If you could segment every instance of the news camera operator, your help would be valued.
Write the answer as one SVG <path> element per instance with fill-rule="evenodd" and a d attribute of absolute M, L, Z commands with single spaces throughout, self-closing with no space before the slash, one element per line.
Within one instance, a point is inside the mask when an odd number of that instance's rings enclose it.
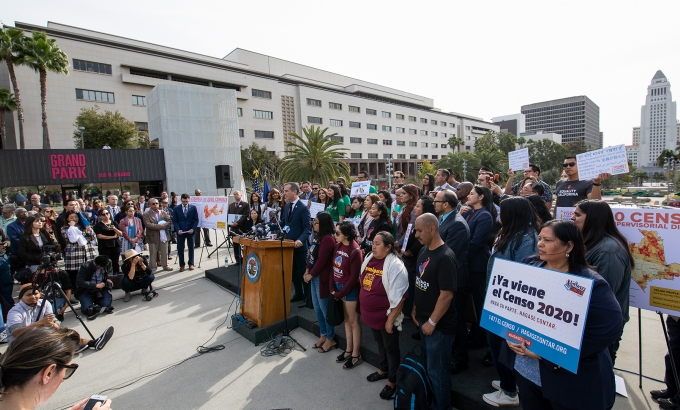
<path fill-rule="evenodd" d="M 75 295 L 81 303 L 81 312 L 87 316 L 89 320 L 95 320 L 103 307 L 106 313 L 111 313 L 113 312 L 111 291 L 113 284 L 109 277 L 112 273 L 112 264 L 110 258 L 104 255 L 101 255 L 82 264 L 77 274 Z"/>
<path fill-rule="evenodd" d="M 154 275 L 147 258 L 133 249 L 129 249 L 124 254 L 124 261 L 122 270 L 124 274 L 121 287 L 125 292 L 124 302 L 129 302 L 131 299 L 131 292 L 141 289 L 141 293 L 143 297 L 142 301 L 149 301 L 158 295 L 156 291 L 150 290 L 151 284 L 155 279 Z"/>
<path fill-rule="evenodd" d="M 63 381 L 71 377 L 79 366 L 71 361 L 79 346 L 80 339 L 78 334 L 73 330 L 55 328 L 48 325 L 24 331 L 9 347 L 4 355 L 0 359 L 0 409 L 34 409 L 39 405 L 46 402 L 56 391 Z M 111 400 L 107 400 L 102 404 L 96 404 L 93 409 L 98 410 L 110 410 Z M 68 410 L 81 410 L 89 399 L 85 398 Z"/>

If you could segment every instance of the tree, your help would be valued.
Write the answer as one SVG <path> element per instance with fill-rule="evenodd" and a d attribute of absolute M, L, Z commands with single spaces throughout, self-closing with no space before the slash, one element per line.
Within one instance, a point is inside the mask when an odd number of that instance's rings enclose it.
<path fill-rule="evenodd" d="M 663 181 L 665 179 L 665 175 L 664 174 L 659 172 L 655 172 L 652 176 L 652 181 L 655 182 Z"/>
<path fill-rule="evenodd" d="M 499 150 L 506 155 L 510 152 L 516 150 L 517 137 L 513 133 L 495 132 L 490 131 L 483 136 L 477 139 L 475 143 L 475 152 L 480 151 L 488 151 Z"/>
<path fill-rule="evenodd" d="M 96 149 L 100 149 L 106 142 L 113 148 L 123 149 L 126 148 L 137 148 L 140 144 L 140 132 L 135 123 L 125 118 L 118 111 L 114 112 L 107 110 L 100 114 L 98 104 L 91 108 L 82 108 L 74 124 L 75 128 L 73 134 L 74 144 L 75 148 L 81 148 L 81 134 L 78 127 L 84 127 L 85 148 Z M 148 141 L 148 133 L 146 138 Z"/>
<path fill-rule="evenodd" d="M 527 147 L 529 150 L 530 162 L 536 164 L 541 168 L 542 172 L 541 177 L 546 171 L 553 170 L 558 170 L 558 173 L 561 174 L 563 160 L 568 154 L 567 148 L 561 144 L 555 142 L 549 139 L 543 139 L 536 141 L 530 139 L 527 143 Z"/>
<path fill-rule="evenodd" d="M 256 143 L 252 143 L 248 148 L 241 148 L 241 155 L 242 171 L 245 178 L 253 180 L 254 176 L 254 171 L 258 170 L 260 177 L 268 179 L 278 185 L 281 180 L 279 170 L 282 161 L 275 153 L 268 151 L 266 146 L 260 146 Z"/>
<path fill-rule="evenodd" d="M 292 141 L 285 141 L 286 153 L 279 168 L 282 178 L 288 181 L 302 181 L 306 180 L 326 185 L 329 180 L 334 180 L 341 176 L 349 180 L 349 165 L 342 161 L 348 149 L 337 147 L 341 142 L 331 139 L 338 134 L 324 135 L 328 128 L 316 127 L 312 126 L 303 128 L 304 138 L 294 133 L 288 134 L 296 139 Z"/>
<path fill-rule="evenodd" d="M 472 153 L 468 152 L 459 152 L 455 153 L 449 153 L 437 162 L 437 166 L 440 168 L 451 168 L 454 172 L 459 181 L 476 181 L 476 178 L 480 165 L 479 159 Z M 467 174 L 463 176 L 465 168 L 467 170 Z"/>
<path fill-rule="evenodd" d="M 524 137 L 521 136 L 517 138 L 517 144 L 518 144 L 520 149 L 524 148 L 524 145 L 527 141 L 525 137 Z"/>
<path fill-rule="evenodd" d="M 47 72 L 50 71 L 59 74 L 69 74 L 68 68 L 69 64 L 68 57 L 57 45 L 55 39 L 48 38 L 46 33 L 33 31 L 31 37 L 24 40 L 24 45 L 20 48 L 19 57 L 25 61 L 26 65 L 32 68 L 39 74 L 41 90 L 42 123 L 43 133 L 43 149 L 50 149 L 51 147 L 49 136 L 46 106 L 47 102 L 46 97 L 47 89 L 46 85 L 47 81 Z"/>
<path fill-rule="evenodd" d="M 507 175 L 508 159 L 506 154 L 497 149 L 493 150 L 483 151 L 475 151 L 474 155 L 478 160 L 480 166 L 485 166 L 491 168 L 493 172 L 502 175 Z"/>
<path fill-rule="evenodd" d="M 637 182 L 637 185 L 640 186 L 642 185 L 642 181 L 646 180 L 650 177 L 649 176 L 646 172 L 640 169 L 637 169 L 632 175 L 633 179 L 634 177 Z"/>
<path fill-rule="evenodd" d="M 0 30 L 0 61 L 5 61 L 7 66 L 15 97 L 18 117 L 19 141 L 19 145 L 20 149 L 25 149 L 25 142 L 23 126 L 24 118 L 21 103 L 20 90 L 17 81 L 15 71 L 15 66 L 23 64 L 23 60 L 18 55 L 18 51 L 23 46 L 25 37 L 23 30 L 9 27 Z"/>
<path fill-rule="evenodd" d="M 661 153 L 657 160 L 659 167 L 664 167 L 667 161 L 668 162 L 679 159 L 676 155 L 674 151 L 670 149 L 664 149 Z M 680 155 L 680 150 L 679 153 Z"/>
<path fill-rule="evenodd" d="M 433 165 L 426 158 L 421 164 L 421 170 L 418 174 L 419 179 L 422 180 L 425 176 L 427 174 L 432 174 L 432 175 L 436 174 L 436 172 L 437 168 Z"/>
<path fill-rule="evenodd" d="M 451 149 L 456 148 L 456 152 L 460 152 L 460 146 L 464 143 L 463 139 L 459 137 L 454 136 L 448 139 L 448 144 Z"/>
<path fill-rule="evenodd" d="M 574 156 L 574 157 L 578 154 L 580 154 L 591 150 L 585 143 L 582 139 L 575 140 L 577 141 L 567 143 L 563 145 L 566 149 L 567 155 Z"/>
<path fill-rule="evenodd" d="M 0 138 L 2 141 L 2 148 L 7 150 L 6 139 L 6 123 L 5 116 L 7 112 L 14 112 L 17 108 L 17 103 L 14 95 L 8 89 L 0 89 Z"/>

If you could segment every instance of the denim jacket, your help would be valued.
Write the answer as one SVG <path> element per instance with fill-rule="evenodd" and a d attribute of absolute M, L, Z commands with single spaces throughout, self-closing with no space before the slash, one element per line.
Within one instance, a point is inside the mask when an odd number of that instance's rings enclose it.
<path fill-rule="evenodd" d="M 497 251 L 495 247 L 493 248 L 492 253 L 487 266 L 487 284 L 490 277 L 494 262 L 496 258 L 500 258 L 518 262 L 529 256 L 534 255 L 538 253 L 537 242 L 538 244 L 538 237 L 536 231 L 532 229 L 526 232 L 521 238 L 522 243 L 516 250 L 515 248 L 517 237 L 511 241 L 503 252 Z"/>

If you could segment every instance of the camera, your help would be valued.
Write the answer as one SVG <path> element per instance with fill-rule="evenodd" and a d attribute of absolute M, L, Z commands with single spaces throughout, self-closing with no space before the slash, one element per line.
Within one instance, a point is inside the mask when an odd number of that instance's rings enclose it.
<path fill-rule="evenodd" d="M 55 267 L 58 261 L 62 259 L 62 254 L 57 252 L 57 245 L 45 245 L 43 248 L 42 264 L 41 268 L 48 268 Z"/>

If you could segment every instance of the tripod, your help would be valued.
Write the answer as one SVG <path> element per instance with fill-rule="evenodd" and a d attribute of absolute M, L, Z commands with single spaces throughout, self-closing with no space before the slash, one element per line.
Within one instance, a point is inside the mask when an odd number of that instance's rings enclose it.
<path fill-rule="evenodd" d="M 46 277 L 44 281 L 41 285 L 43 292 L 41 307 L 36 318 L 40 318 L 41 315 L 46 303 L 51 303 L 56 307 L 56 301 L 59 297 L 64 298 L 65 302 L 89 335 L 92 340 L 98 339 L 93 335 L 85 324 L 81 317 L 74 308 L 69 299 L 64 292 L 57 280 L 57 270 L 56 266 L 50 266 L 46 267 L 42 266 L 37 269 L 45 269 Z"/>
<path fill-rule="evenodd" d="M 283 345 L 281 344 L 288 345 L 287 341 L 293 342 L 298 346 L 304 351 L 306 352 L 306 348 L 303 347 L 295 338 L 290 335 L 291 329 L 290 331 L 288 321 L 287 319 L 288 315 L 286 305 L 287 300 L 286 291 L 285 271 L 284 266 L 283 243 L 284 238 L 285 234 L 283 229 L 279 230 L 280 239 L 279 237 L 280 244 L 281 266 L 282 287 L 283 291 L 283 301 L 284 319 L 285 327 L 280 336 L 277 337 L 275 343 L 275 347 Z"/>

